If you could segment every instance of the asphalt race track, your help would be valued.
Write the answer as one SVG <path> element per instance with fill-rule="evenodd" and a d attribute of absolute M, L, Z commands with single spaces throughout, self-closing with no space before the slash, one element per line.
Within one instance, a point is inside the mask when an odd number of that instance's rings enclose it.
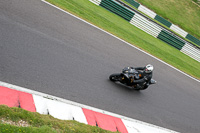
<path fill-rule="evenodd" d="M 98 108 L 153 124 L 183 133 L 200 133 L 200 83 L 166 65 L 138 50 L 94 27 L 75 18 L 39 0 L 1 0 L 0 5 L 0 81 L 20 86 L 66 99 Z M 157 80 L 157 84 L 150 86 L 147 90 L 139 92 L 130 90 L 123 86 L 110 82 L 108 78 L 110 74 L 120 72 L 123 67 L 128 66 L 143 66 L 149 63 L 153 64 L 155 67 L 153 78 Z"/>

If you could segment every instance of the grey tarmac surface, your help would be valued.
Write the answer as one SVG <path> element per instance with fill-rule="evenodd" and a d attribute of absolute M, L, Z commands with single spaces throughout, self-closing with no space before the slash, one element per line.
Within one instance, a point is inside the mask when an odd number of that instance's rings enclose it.
<path fill-rule="evenodd" d="M 105 110 L 139 120 L 184 133 L 200 133 L 200 83 L 190 78 L 162 63 L 115 38 L 89 25 L 38 0 L 0 0 L 0 81 L 5 82 L 52 95 Z M 143 66 L 149 63 L 153 64 L 155 67 L 153 78 L 157 80 L 157 84 L 150 86 L 147 90 L 139 92 L 130 90 L 123 86 L 110 82 L 108 78 L 110 74 L 120 72 L 123 67 L 128 66 Z"/>

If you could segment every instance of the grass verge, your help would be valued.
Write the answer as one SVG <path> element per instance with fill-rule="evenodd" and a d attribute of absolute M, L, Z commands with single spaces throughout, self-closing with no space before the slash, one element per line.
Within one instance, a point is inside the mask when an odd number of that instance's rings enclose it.
<path fill-rule="evenodd" d="M 71 120 L 61 120 L 51 117 L 53 116 L 47 115 L 42 115 L 38 113 L 34 112 L 30 112 L 17 107 L 9 108 L 10 107 L 4 105 L 0 105 L 0 132 L 3 133 L 111 133 L 110 131 L 104 130 L 98 127 L 88 125 Z"/>
<path fill-rule="evenodd" d="M 194 45 L 200 48 L 200 46 L 199 45 L 184 37 L 178 33 L 177 33 L 168 27 L 157 20 L 155 19 L 153 19 L 149 16 L 136 8 L 132 5 L 129 3 L 125 1 L 127 0 L 120 0 L 123 2 L 128 5 L 142 14 L 149 17 L 151 20 L 162 26 L 166 29 L 172 32 L 175 32 L 176 34 L 177 35 L 184 40 L 185 40 Z"/>
<path fill-rule="evenodd" d="M 49 2 L 75 15 L 97 26 L 130 43 L 157 57 L 180 70 L 198 79 L 200 79 L 200 64 L 199 62 L 180 52 L 180 51 L 165 43 L 160 40 L 153 37 L 132 25 L 120 17 L 110 12 L 103 8 L 92 3 L 88 0 L 46 0 Z"/>
<path fill-rule="evenodd" d="M 193 35 L 199 39 L 200 39 L 200 17 L 200 8 L 198 5 L 200 1 L 196 0 L 194 0 L 198 4 L 194 4 L 193 1 L 193 0 L 165 0 L 160 1 L 154 0 L 148 1 L 150 0 L 136 0 L 139 2 L 143 5 L 147 6 L 147 7 L 155 12 L 159 15 L 163 17 L 167 20 L 178 26 L 186 31 L 192 35 Z"/>

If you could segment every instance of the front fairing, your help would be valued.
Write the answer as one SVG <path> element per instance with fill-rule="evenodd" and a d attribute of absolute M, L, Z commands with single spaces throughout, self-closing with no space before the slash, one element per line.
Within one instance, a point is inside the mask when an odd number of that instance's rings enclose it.
<path fill-rule="evenodd" d="M 134 68 L 129 67 L 125 67 L 122 71 L 122 73 L 137 74 L 138 74 L 138 70 L 137 72 Z"/>
<path fill-rule="evenodd" d="M 122 71 L 123 75 L 128 79 L 131 78 L 135 79 L 139 79 L 139 76 L 138 71 L 131 67 L 125 67 Z"/>

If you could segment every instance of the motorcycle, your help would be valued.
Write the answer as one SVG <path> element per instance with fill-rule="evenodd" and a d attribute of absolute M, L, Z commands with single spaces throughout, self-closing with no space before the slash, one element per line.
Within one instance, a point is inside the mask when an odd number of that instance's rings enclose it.
<path fill-rule="evenodd" d="M 125 85 L 131 88 L 131 89 L 138 90 L 143 90 L 147 89 L 149 85 L 154 84 L 156 84 L 156 81 L 153 79 L 151 79 L 149 83 L 145 82 L 145 83 L 141 85 L 142 84 L 138 85 L 140 84 L 134 84 L 133 86 L 132 82 L 133 84 L 133 80 L 137 80 L 142 78 L 142 71 L 138 70 L 133 69 L 135 68 L 129 67 L 125 67 L 122 71 L 122 73 L 118 73 L 112 74 L 109 76 L 109 79 L 114 82 L 120 82 L 120 83 Z"/>

